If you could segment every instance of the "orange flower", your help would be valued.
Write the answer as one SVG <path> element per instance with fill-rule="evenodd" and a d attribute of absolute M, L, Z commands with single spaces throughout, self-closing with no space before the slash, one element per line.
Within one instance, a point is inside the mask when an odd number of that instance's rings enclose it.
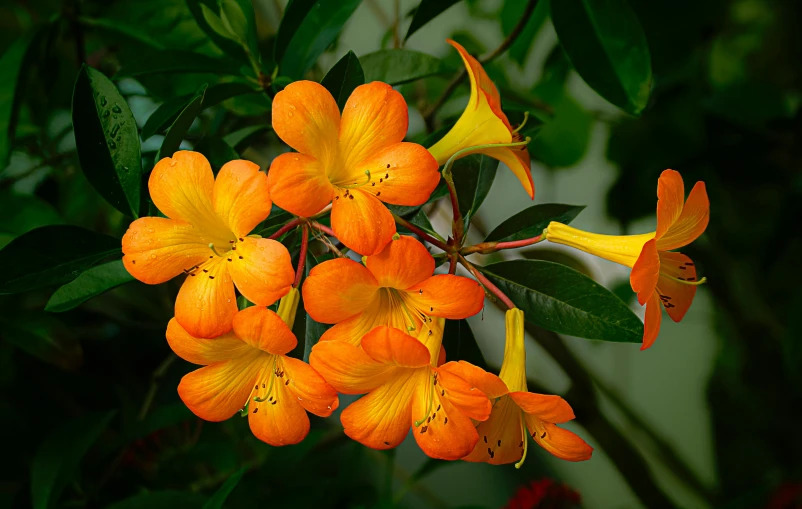
<path fill-rule="evenodd" d="M 486 147 L 486 145 L 504 145 L 523 141 L 517 130 L 513 129 L 507 117 L 502 110 L 499 92 L 478 61 L 473 57 L 458 43 L 450 39 L 446 41 L 458 50 L 464 62 L 470 81 L 471 91 L 468 105 L 452 129 L 429 150 L 440 165 L 445 164 L 451 157 L 460 152 L 456 159 L 475 153 L 480 153 L 500 161 L 508 166 L 519 180 L 530 198 L 534 199 L 534 186 L 530 168 L 531 161 L 526 145 L 507 147 Z M 481 147 L 474 150 L 467 150 L 471 147 Z"/>
<path fill-rule="evenodd" d="M 127 270 L 137 279 L 148 284 L 162 283 L 182 273 L 188 275 L 178 294 L 174 316 L 188 332 L 197 337 L 215 337 L 229 331 L 237 309 L 234 284 L 247 299 L 259 305 L 269 305 L 288 292 L 295 278 L 287 248 L 275 241 L 247 236 L 253 228 L 267 217 L 271 209 L 267 178 L 254 163 L 242 159 L 224 164 L 216 179 L 208 162 L 199 152 L 179 151 L 171 158 L 165 158 L 158 162 L 150 175 L 148 184 L 152 201 L 167 218 L 147 217 L 134 220 L 122 240 L 123 262 Z"/>
<path fill-rule="evenodd" d="M 590 459 L 593 449 L 575 434 L 556 425 L 574 419 L 574 414 L 568 403 L 559 396 L 538 394 L 527 392 L 525 367 L 524 316 L 520 309 L 511 309 L 506 312 L 506 338 L 504 360 L 498 377 L 464 361 L 446 364 L 441 369 L 461 378 L 484 392 L 494 401 L 491 415 L 486 421 L 479 423 L 477 430 L 481 439 L 473 451 L 462 459 L 472 462 L 485 462 L 493 464 L 504 464 L 516 462 L 516 467 L 520 467 L 526 456 L 528 446 L 527 431 L 538 444 L 556 457 L 571 461 L 580 461 Z"/>
<path fill-rule="evenodd" d="M 272 163 L 269 174 L 271 195 L 278 206 L 296 215 L 307 217 L 316 214 L 333 201 L 331 220 L 334 233 L 346 246 L 363 255 L 375 255 L 388 243 L 396 231 L 392 215 L 380 202 L 412 206 L 424 203 L 439 182 L 437 164 L 429 153 L 420 145 L 402 142 L 408 127 L 408 111 L 403 96 L 384 83 L 375 82 L 357 87 L 348 100 L 341 116 L 335 100 L 322 85 L 309 81 L 298 81 L 289 85 L 275 96 L 272 109 L 273 127 L 280 138 L 298 152 L 280 155 Z"/>
<path fill-rule="evenodd" d="M 344 394 L 368 394 L 344 409 L 340 418 L 347 436 L 375 450 L 394 448 L 402 442 L 412 426 L 415 439 L 425 453 L 434 458 L 453 460 L 461 458 L 470 452 L 479 439 L 471 419 L 485 420 L 491 411 L 490 402 L 484 394 L 465 381 L 442 368 L 435 367 L 440 356 L 444 319 L 438 318 L 424 324 L 417 339 L 397 329 L 384 326 L 377 327 L 363 338 L 361 348 L 350 344 L 334 341 L 321 342 L 313 347 L 309 362 L 335 389 Z"/>
<path fill-rule="evenodd" d="M 658 180 L 657 230 L 653 232 L 639 235 L 621 236 L 603 235 L 586 232 L 556 222 L 550 223 L 545 232 L 547 240 L 570 246 L 632 268 L 630 279 L 631 287 L 637 293 L 639 304 L 646 304 L 642 349 L 650 348 L 658 335 L 662 316 L 661 304 L 675 323 L 681 321 L 692 303 L 698 285 L 704 282 L 704 278 L 698 281 L 694 264 L 688 256 L 671 250 L 686 246 L 699 237 L 706 229 L 709 219 L 709 203 L 704 182 L 697 182 L 691 192 L 686 203 L 684 199 L 684 185 L 680 174 L 673 170 L 664 170 Z"/>
<path fill-rule="evenodd" d="M 333 389 L 310 365 L 285 355 L 298 344 L 288 325 L 278 314 L 263 307 L 249 307 L 237 313 L 233 321 L 233 331 L 214 339 L 203 339 L 192 336 L 174 319 L 169 322 L 166 335 L 170 346 L 175 353 L 189 362 L 205 366 L 183 377 L 178 387 L 179 396 L 191 411 L 205 420 L 216 422 L 226 420 L 246 406 L 251 430 L 257 438 L 275 446 L 294 444 L 304 439 L 311 427 L 306 411 L 322 417 L 329 416 L 338 405 L 338 397 Z M 298 289 L 293 289 L 285 299 L 298 299 Z"/>
<path fill-rule="evenodd" d="M 435 267 L 434 260 L 423 245 L 412 237 L 401 236 L 396 240 L 391 241 L 380 254 L 365 257 L 365 265 L 343 258 L 324 262 L 312 269 L 303 286 L 303 300 L 307 311 L 314 320 L 323 323 L 337 324 L 322 335 L 321 340 L 339 340 L 359 345 L 361 338 L 376 326 L 384 325 L 408 331 L 417 331 L 430 316 L 452 319 L 466 318 L 479 312 L 483 306 L 484 294 L 482 287 L 471 279 L 453 275 L 432 275 Z"/>

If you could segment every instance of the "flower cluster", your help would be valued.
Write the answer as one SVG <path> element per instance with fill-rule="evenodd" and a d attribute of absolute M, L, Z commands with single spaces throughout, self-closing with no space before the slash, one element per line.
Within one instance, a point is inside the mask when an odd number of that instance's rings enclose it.
<path fill-rule="evenodd" d="M 218 422 L 243 412 L 255 436 L 272 445 L 296 444 L 305 438 L 310 428 L 308 412 L 324 418 L 339 408 L 338 394 L 365 395 L 341 411 L 340 418 L 346 435 L 370 448 L 386 449 L 398 446 L 410 432 L 424 452 L 433 458 L 520 465 L 527 455 L 530 435 L 540 447 L 562 460 L 589 460 L 593 449 L 577 435 L 559 426 L 575 418 L 570 405 L 560 397 L 527 391 L 524 312 L 503 295 L 500 300 L 508 304 L 504 361 L 498 375 L 464 361 L 447 361 L 443 343 L 445 321 L 468 318 L 482 311 L 486 292 L 497 295 L 499 290 L 466 261 L 454 236 L 446 243 L 434 241 L 452 262 L 448 274 L 435 274 L 436 260 L 419 240 L 396 232 L 396 218 L 384 204 L 416 206 L 426 202 L 454 159 L 478 152 L 505 162 L 533 199 L 534 191 L 526 145 L 501 109 L 500 95 L 478 61 L 451 40 L 465 63 L 472 90 L 467 108 L 451 130 L 429 149 L 404 141 L 408 125 L 407 107 L 401 94 L 385 83 L 375 82 L 356 87 L 341 112 L 331 94 L 318 83 L 298 80 L 274 96 L 272 126 L 279 137 L 295 151 L 275 157 L 266 175 L 251 161 L 227 162 L 215 177 L 209 162 L 200 154 L 183 150 L 156 163 L 148 182 L 152 202 L 165 217 L 147 217 L 134 220 L 122 241 L 125 268 L 140 281 L 154 285 L 184 275 L 166 335 L 171 349 L 186 361 L 203 366 L 183 378 L 177 390 L 182 400 L 200 418 Z M 632 266 L 632 287 L 647 306 L 644 348 L 656 338 L 661 304 L 676 321 L 687 311 L 697 284 L 695 267 L 686 256 L 669 251 L 693 241 L 706 227 L 708 207 L 703 185 L 696 186 L 685 204 L 681 177 L 670 170 L 660 177 L 657 232 L 625 238 L 594 235 L 557 223 L 550 224 L 542 237 Z M 290 355 L 298 343 L 291 329 L 300 303 L 311 319 L 331 326 L 310 351 L 309 364 Z M 303 278 L 310 230 L 317 232 L 338 257 L 319 263 Z M 295 216 L 267 239 L 252 233 L 269 215 L 274 204 Z M 296 269 L 282 239 L 294 228 L 302 233 Z M 456 262 L 464 263 L 477 279 L 455 275 Z M 330 238 L 361 257 L 343 255 Z"/>

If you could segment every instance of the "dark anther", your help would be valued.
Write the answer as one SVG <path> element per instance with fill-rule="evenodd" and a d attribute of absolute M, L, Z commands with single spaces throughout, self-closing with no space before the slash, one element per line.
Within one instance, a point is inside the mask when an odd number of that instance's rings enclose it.
<path fill-rule="evenodd" d="M 389 179 L 389 173 L 387 173 L 384 178 L 387 179 Z"/>
<path fill-rule="evenodd" d="M 191 273 L 191 274 L 189 275 L 193 277 L 197 275 L 195 273 Z"/>
<path fill-rule="evenodd" d="M 686 270 L 686 267 L 684 266 L 679 266 L 677 267 L 681 270 Z"/>
<path fill-rule="evenodd" d="M 268 399 L 268 401 L 272 401 L 273 400 L 273 396 L 270 396 Z"/>
<path fill-rule="evenodd" d="M 448 420 L 447 416 L 444 421 L 444 424 L 447 424 Z"/>
<path fill-rule="evenodd" d="M 540 437 L 541 439 L 545 438 L 546 434 L 546 431 L 544 431 Z"/>
<path fill-rule="evenodd" d="M 239 259 L 243 259 L 244 257 L 240 255 L 239 258 Z"/>
<path fill-rule="evenodd" d="M 209 278 L 210 279 L 214 279 L 215 277 L 210 275 Z"/>
<path fill-rule="evenodd" d="M 386 168 L 388 168 L 389 169 L 391 165 L 388 163 L 386 166 Z"/>
<path fill-rule="evenodd" d="M 229 243 L 232 244 L 236 241 L 233 240 L 230 240 Z"/>
<path fill-rule="evenodd" d="M 258 390 L 258 385 L 255 385 L 255 390 Z"/>
<path fill-rule="evenodd" d="M 442 390 L 441 392 L 441 396 L 444 396 L 444 392 L 446 391 Z"/>
<path fill-rule="evenodd" d="M 232 250 L 236 250 L 236 246 L 232 246 Z"/>
<path fill-rule="evenodd" d="M 262 388 L 265 388 L 265 383 L 263 383 L 262 386 Z"/>
<path fill-rule="evenodd" d="M 685 265 L 688 266 L 694 266 L 694 263 L 690 262 L 686 262 Z"/>
<path fill-rule="evenodd" d="M 383 181 L 382 177 L 381 179 L 380 177 L 379 182 L 382 183 Z"/>
<path fill-rule="evenodd" d="M 208 270 L 207 269 L 203 269 L 204 274 L 205 273 L 208 273 Z"/>
<path fill-rule="evenodd" d="M 289 385 L 290 381 L 288 378 L 286 382 L 285 381 L 285 386 L 288 385 Z"/>
<path fill-rule="evenodd" d="M 427 419 L 427 423 L 430 423 L 432 418 L 430 417 L 428 418 Z"/>
<path fill-rule="evenodd" d="M 258 407 L 256 408 L 254 408 L 253 412 L 254 414 L 257 413 L 258 409 Z"/>
<path fill-rule="evenodd" d="M 434 311 L 433 310 L 433 307 L 430 307 L 430 312 Z"/>
<path fill-rule="evenodd" d="M 434 333 L 430 330 L 428 332 L 429 337 L 430 336 Z"/>
<path fill-rule="evenodd" d="M 522 439 L 519 445 L 519 447 L 523 447 L 524 443 Z"/>
<path fill-rule="evenodd" d="M 136 261 L 134 260 L 132 260 L 132 264 L 136 264 Z"/>
<path fill-rule="evenodd" d="M 377 184 L 374 182 L 370 185 L 374 186 Z"/>
<path fill-rule="evenodd" d="M 385 441 L 383 442 L 384 444 L 389 446 L 390 444 L 389 442 Z"/>
<path fill-rule="evenodd" d="M 210 255 L 209 259 L 213 259 L 215 257 L 212 255 Z"/>
<path fill-rule="evenodd" d="M 381 191 L 377 192 L 376 196 L 378 196 L 376 197 L 380 196 L 381 192 L 379 192 Z"/>
<path fill-rule="evenodd" d="M 230 262 L 233 260 L 230 258 L 226 259 Z"/>
<path fill-rule="evenodd" d="M 242 238 L 237 239 L 242 242 L 243 241 L 245 240 Z"/>
<path fill-rule="evenodd" d="M 428 426 L 423 426 L 420 431 L 420 434 L 426 433 L 428 429 Z"/>
<path fill-rule="evenodd" d="M 485 443 L 489 443 L 488 442 L 487 436 L 484 436 L 483 438 Z"/>
<path fill-rule="evenodd" d="M 436 413 L 437 412 L 433 413 L 432 418 L 432 419 L 436 419 Z"/>
<path fill-rule="evenodd" d="M 689 277 L 691 278 L 687 278 L 687 281 L 694 281 L 697 279 L 694 277 Z"/>
<path fill-rule="evenodd" d="M 335 198 L 335 200 L 339 200 L 340 198 L 338 194 Z"/>
<path fill-rule="evenodd" d="M 438 405 L 437 409 L 435 410 L 438 411 L 441 409 L 441 405 Z"/>
<path fill-rule="evenodd" d="M 273 405 L 277 404 L 277 400 L 276 400 L 271 403 Z"/>
<path fill-rule="evenodd" d="M 353 200 L 354 198 L 354 196 L 353 195 L 349 195 L 349 198 Z"/>
<path fill-rule="evenodd" d="M 423 292 L 423 290 L 421 289 L 419 289 L 419 294 L 422 294 Z"/>
<path fill-rule="evenodd" d="M 681 281 L 686 281 L 686 279 L 681 277 L 676 278 Z"/>
<path fill-rule="evenodd" d="M 502 443 L 503 442 L 499 439 L 497 443 L 499 447 L 500 447 Z"/>

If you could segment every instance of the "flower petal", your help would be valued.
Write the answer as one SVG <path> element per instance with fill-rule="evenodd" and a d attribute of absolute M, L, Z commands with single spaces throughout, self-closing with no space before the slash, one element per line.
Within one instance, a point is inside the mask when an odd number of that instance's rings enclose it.
<path fill-rule="evenodd" d="M 366 354 L 376 361 L 385 365 L 408 368 L 416 368 L 429 365 L 430 359 L 430 354 L 428 350 L 419 340 L 398 329 L 384 326 L 375 328 L 363 337 L 361 344 L 362 348 Z"/>
<path fill-rule="evenodd" d="M 704 182 L 697 182 L 693 188 L 683 208 L 680 216 L 662 236 L 657 243 L 659 250 L 670 250 L 679 248 L 689 244 L 698 238 L 705 230 L 709 221 L 709 201 Z"/>
<path fill-rule="evenodd" d="M 352 260 L 344 258 L 339 258 L 334 260 L 326 261 L 316 266 L 311 270 L 302 287 L 303 300 L 305 308 L 311 317 L 316 321 L 322 323 L 336 323 L 361 313 L 376 299 L 379 288 L 377 281 L 369 271 L 362 265 Z"/>
<path fill-rule="evenodd" d="M 698 286 L 682 283 L 683 280 L 693 282 L 697 280 L 695 265 L 689 257 L 683 254 L 675 252 L 660 252 L 660 277 L 657 283 L 657 293 L 667 312 L 673 321 L 678 322 L 682 320 L 692 303 Z"/>
<path fill-rule="evenodd" d="M 173 317 L 168 324 L 166 336 L 169 345 L 173 352 L 183 359 L 194 364 L 207 365 L 233 359 L 250 352 L 252 348 L 232 333 L 226 334 L 213 339 L 197 338 L 191 335 Z"/>
<path fill-rule="evenodd" d="M 269 192 L 267 175 L 259 171 L 259 166 L 249 161 L 241 160 L 235 160 L 224 164 L 220 170 L 214 183 L 212 199 L 214 209 L 233 233 L 238 237 L 247 235 L 261 222 L 267 218 L 271 210 L 272 205 Z"/>
<path fill-rule="evenodd" d="M 515 403 L 507 396 L 503 396 L 494 404 L 491 414 L 487 420 L 478 424 L 477 431 L 479 438 L 478 442 L 470 454 L 462 459 L 469 462 L 483 462 L 498 465 L 518 462 L 523 456 L 526 438 L 522 420 L 522 413 Z"/>
<path fill-rule="evenodd" d="M 277 134 L 282 140 L 299 153 L 312 156 L 321 161 L 324 167 L 338 158 L 338 137 L 340 125 L 340 112 L 335 100 L 327 89 L 318 83 L 310 81 L 297 81 L 288 85 L 274 97 L 272 105 L 272 125 Z"/>
<path fill-rule="evenodd" d="M 435 275 L 423 282 L 408 289 L 405 298 L 424 314 L 449 319 L 460 319 L 475 315 L 482 309 L 484 301 L 484 292 L 481 286 L 475 281 L 465 277 L 445 274 L 443 275 Z"/>
<path fill-rule="evenodd" d="M 324 379 L 320 374 L 309 365 L 300 360 L 284 356 L 282 360 L 282 366 L 286 374 L 286 378 L 291 382 L 287 385 L 288 389 L 304 409 L 321 417 L 327 417 L 337 408 L 339 403 L 337 393 Z"/>
<path fill-rule="evenodd" d="M 452 361 L 443 365 L 439 371 L 445 371 L 466 381 L 472 386 L 477 388 L 487 395 L 487 397 L 493 399 L 498 398 L 508 393 L 508 389 L 506 385 L 498 376 L 470 363 L 466 361 Z"/>
<path fill-rule="evenodd" d="M 295 276 L 290 256 L 286 248 L 280 243 L 273 240 L 261 238 L 244 237 L 236 245 L 236 250 L 229 252 L 225 257 L 225 263 L 238 290 L 249 300 L 261 306 L 270 305 L 288 293 L 294 281 Z"/>
<path fill-rule="evenodd" d="M 403 96 L 386 83 L 376 81 L 368 84 L 358 86 L 352 93 L 343 109 L 339 138 L 344 160 L 343 171 L 330 175 L 331 180 L 335 182 L 344 178 L 348 180 L 349 173 L 353 173 L 363 161 L 390 145 L 401 142 L 407 134 L 408 124 L 408 109 Z"/>
<path fill-rule="evenodd" d="M 652 296 L 646 304 L 644 323 L 644 335 L 641 350 L 644 350 L 652 346 L 659 333 L 662 315 L 661 303 L 658 292 L 654 292 Z"/>
<path fill-rule="evenodd" d="M 570 461 L 582 461 L 590 459 L 594 449 L 581 438 L 572 432 L 559 427 L 554 424 L 540 421 L 531 414 L 525 414 L 525 421 L 530 432 L 537 443 L 547 451 L 558 458 Z"/>
<path fill-rule="evenodd" d="M 682 212 L 685 200 L 684 189 L 684 184 L 681 175 L 677 171 L 668 169 L 663 171 L 658 181 L 658 186 L 657 193 L 658 197 L 656 238 L 659 239 L 667 232 L 680 216 Z"/>
<path fill-rule="evenodd" d="M 175 317 L 188 333 L 199 338 L 214 338 L 231 330 L 233 317 L 237 312 L 236 297 L 233 284 L 224 264 L 228 263 L 221 258 L 216 258 L 202 265 L 187 277 L 178 294 L 175 305 Z"/>
<path fill-rule="evenodd" d="M 531 199 L 534 199 L 535 190 L 533 179 L 531 172 L 531 159 L 528 151 L 524 145 L 520 147 L 506 147 L 486 149 L 478 152 L 503 162 L 509 168 L 520 182 Z"/>
<path fill-rule="evenodd" d="M 490 416 L 492 405 L 487 395 L 474 385 L 446 370 L 441 370 L 436 370 L 438 383 L 435 387 L 436 391 L 438 386 L 446 391 L 445 397 L 456 407 L 458 411 L 471 418 L 478 421 L 484 421 Z"/>
<path fill-rule="evenodd" d="M 293 152 L 282 154 L 275 158 L 271 164 L 268 176 L 271 196 L 276 205 L 298 216 L 307 217 L 314 215 L 330 203 L 335 194 L 335 190 L 325 173 L 325 169 L 318 160 L 310 156 Z"/>
<path fill-rule="evenodd" d="M 225 420 L 231 417 L 245 405 L 259 372 L 261 364 L 258 360 L 260 353 L 252 348 L 251 351 L 232 360 L 213 364 L 194 371 L 184 376 L 178 386 L 178 392 L 181 399 L 194 414 L 208 421 L 217 422 Z"/>
<path fill-rule="evenodd" d="M 341 420 L 346 435 L 362 444 L 375 449 L 389 449 L 398 446 L 408 434 L 412 417 L 412 400 L 419 374 L 413 374 L 413 376 L 394 376 L 389 378 L 387 382 L 350 405 L 341 413 Z M 332 341 L 326 345 L 334 345 Z"/>
<path fill-rule="evenodd" d="M 301 442 L 308 434 L 310 427 L 309 419 L 305 410 L 296 397 L 284 383 L 285 378 L 277 378 L 272 389 L 272 398 L 260 402 L 251 398 L 249 409 L 249 421 L 250 429 L 257 438 L 273 446 L 279 446 L 295 444 Z"/>
<path fill-rule="evenodd" d="M 251 306 L 238 312 L 233 320 L 233 331 L 241 340 L 252 347 L 274 355 L 283 355 L 294 349 L 297 345 L 297 339 L 285 322 L 273 311 L 261 306 Z"/>
<path fill-rule="evenodd" d="M 375 195 L 384 202 L 398 205 L 411 206 L 420 205 L 426 202 L 440 181 L 440 175 L 437 162 L 431 154 L 422 146 L 414 143 L 403 142 L 391 145 L 372 154 L 361 162 L 357 168 L 357 174 L 364 183 L 367 171 L 369 175 L 370 183 L 362 188 Z"/>
<path fill-rule="evenodd" d="M 321 336 L 320 341 L 338 340 L 348 342 L 356 346 L 360 345 L 363 337 L 377 326 L 386 326 L 398 329 L 405 330 L 409 327 L 414 327 L 416 331 L 422 323 L 417 316 L 409 316 L 401 309 L 391 307 L 387 290 L 380 290 L 376 299 L 370 304 L 366 310 L 337 324 L 328 330 Z"/>
<path fill-rule="evenodd" d="M 310 356 L 310 365 L 337 391 L 344 394 L 362 394 L 373 390 L 388 382 L 396 370 L 371 359 L 362 349 L 351 344 L 337 341 L 320 342 L 313 347 Z"/>
<path fill-rule="evenodd" d="M 645 243 L 632 269 L 630 276 L 630 283 L 633 290 L 637 293 L 638 301 L 642 305 L 650 299 L 656 287 L 660 271 L 660 258 L 656 246 L 656 242 L 653 238 Z"/>
<path fill-rule="evenodd" d="M 561 397 L 554 395 L 546 395 L 527 392 L 511 392 L 509 395 L 512 399 L 525 413 L 533 415 L 542 421 L 553 423 L 562 423 L 567 422 L 575 418 L 574 412 L 568 403 Z"/>
<path fill-rule="evenodd" d="M 435 266 L 434 259 L 422 243 L 410 236 L 399 236 L 401 237 L 388 243 L 380 253 L 366 258 L 365 265 L 378 282 L 379 286 L 400 289 L 406 289 L 414 285 L 421 283 L 433 275 Z"/>
<path fill-rule="evenodd" d="M 206 240 L 195 227 L 186 222 L 157 217 L 143 217 L 132 222 L 122 240 L 123 262 L 129 273 L 139 280 L 148 284 L 156 284 L 164 282 L 207 260 L 211 253 Z"/>
<path fill-rule="evenodd" d="M 395 222 L 391 214 L 380 200 L 373 195 L 361 189 L 351 189 L 335 196 L 333 203 L 331 215 L 332 229 L 339 240 L 348 247 L 360 254 L 369 256 L 379 253 L 388 243 L 396 232 Z"/>

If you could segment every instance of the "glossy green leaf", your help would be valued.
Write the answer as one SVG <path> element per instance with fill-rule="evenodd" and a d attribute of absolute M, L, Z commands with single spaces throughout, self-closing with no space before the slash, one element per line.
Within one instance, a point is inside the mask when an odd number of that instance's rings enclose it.
<path fill-rule="evenodd" d="M 228 58 L 220 58 L 212 57 L 190 51 L 178 50 L 157 50 L 151 51 L 141 51 L 136 60 L 125 62 L 121 70 L 116 74 L 115 78 L 143 76 L 158 74 L 183 73 L 206 73 L 220 75 L 241 75 L 242 64 Z"/>
<path fill-rule="evenodd" d="M 446 241 L 434 228 L 429 219 L 421 208 L 409 219 L 409 222 L 438 239 L 446 243 Z"/>
<path fill-rule="evenodd" d="M 294 35 L 301 25 L 310 11 L 318 2 L 318 0 L 289 0 L 286 7 L 276 35 L 274 46 L 274 62 L 281 62 L 288 47 Z"/>
<path fill-rule="evenodd" d="M 220 33 L 221 29 L 225 29 L 218 15 L 219 7 L 217 0 L 186 0 L 187 5 L 198 26 L 207 34 L 214 44 L 222 50 L 227 55 L 247 65 L 247 60 L 239 43 Z M 207 11 L 220 21 L 220 25 L 213 27 L 206 18 Z"/>
<path fill-rule="evenodd" d="M 467 321 L 464 319 L 460 320 L 447 320 L 445 326 L 443 340 L 443 346 L 446 351 L 446 357 L 447 361 L 452 361 L 463 360 L 475 365 L 484 369 L 488 369 L 487 363 L 472 331 Z"/>
<path fill-rule="evenodd" d="M 141 150 L 137 125 L 129 106 L 112 82 L 99 71 L 84 65 L 79 72 L 74 88 L 72 100 L 72 121 L 75 133 L 75 142 L 82 170 L 93 187 L 112 205 L 126 216 L 137 218 L 140 204 L 141 180 Z"/>
<path fill-rule="evenodd" d="M 440 59 L 424 53 L 403 49 L 388 49 L 367 54 L 360 57 L 360 62 L 364 70 L 366 82 L 381 81 L 394 85 L 406 83 L 437 74 L 451 72 L 450 68 Z"/>
<path fill-rule="evenodd" d="M 67 371 L 76 371 L 83 363 L 83 349 L 77 338 L 67 327 L 54 317 L 31 312 L 15 313 L 13 317 L 0 317 L 0 337 L 10 344 L 31 355 L 43 361 L 56 366 Z"/>
<path fill-rule="evenodd" d="M 538 160 L 553 168 L 568 167 L 575 165 L 584 157 L 587 152 L 590 141 L 592 127 L 594 121 L 590 114 L 577 102 L 569 96 L 560 94 L 554 102 L 550 103 L 554 110 L 554 119 L 545 123 L 529 145 L 529 151 L 534 160 Z"/>
<path fill-rule="evenodd" d="M 110 256 L 121 253 L 121 242 L 117 239 L 75 226 L 61 225 L 51 225 L 35 229 L 14 239 L 0 251 L 0 266 L 5 267 L 0 276 L 0 293 L 20 293 L 53 284 L 60 284 L 75 278 L 85 269 Z"/>
<path fill-rule="evenodd" d="M 206 496 L 198 493 L 166 490 L 164 491 L 156 491 L 139 494 L 125 500 L 108 505 L 105 509 L 140 509 L 144 508 L 151 509 L 196 509 L 203 506 L 208 500 Z"/>
<path fill-rule="evenodd" d="M 78 474 L 81 461 L 88 451 L 108 426 L 115 413 L 110 411 L 102 413 L 90 413 L 63 423 L 41 443 L 34 456 L 31 471 L 31 501 L 34 509 L 49 509 L 55 507 L 64 489 Z"/>
<path fill-rule="evenodd" d="M 309 2 L 294 0 L 287 8 L 278 33 L 276 44 L 276 61 L 280 62 L 279 68 L 282 75 L 297 79 L 302 78 L 306 71 L 312 67 L 319 57 L 331 44 L 337 37 L 345 24 L 360 4 L 362 0 L 318 0 L 309 5 Z M 283 55 L 279 56 L 280 50 L 279 46 L 288 32 L 292 36 L 283 51 Z M 289 20 L 293 20 L 294 30 L 289 30 Z M 296 22 L 302 17 L 300 23 Z M 285 20 L 288 24 L 285 28 Z"/>
<path fill-rule="evenodd" d="M 415 32 L 427 23 L 461 0 L 421 0 L 416 10 L 405 37 L 405 42 Z"/>
<path fill-rule="evenodd" d="M 341 58 L 329 71 L 320 83 L 332 94 L 342 112 L 347 100 L 355 88 L 365 83 L 365 75 L 359 61 L 353 51 L 349 51 L 346 55 Z"/>
<path fill-rule="evenodd" d="M 643 324 L 627 305 L 611 292 L 588 277 L 566 266 L 551 262 L 538 260 L 513 260 L 494 264 L 481 268 L 482 272 L 524 312 L 527 321 L 555 332 L 583 338 L 617 342 L 642 343 Z"/>
<path fill-rule="evenodd" d="M 214 12 L 211 8 L 204 4 L 200 4 L 200 7 L 204 21 L 217 35 L 233 41 L 238 42 L 237 37 L 233 31 L 226 25 L 218 14 Z"/>
<path fill-rule="evenodd" d="M 270 130 L 272 126 L 265 124 L 261 124 L 259 125 L 249 126 L 230 133 L 224 136 L 224 141 L 237 151 L 241 151 L 248 147 L 257 136 L 263 136 L 265 132 Z"/>
<path fill-rule="evenodd" d="M 588 85 L 613 104 L 633 115 L 639 115 L 648 103 L 652 82 L 651 58 L 645 34 L 635 14 L 625 0 L 560 0 L 551 2 L 551 17 L 560 42 L 573 66 Z"/>
<path fill-rule="evenodd" d="M 63 312 L 74 308 L 86 301 L 116 287 L 136 279 L 125 269 L 121 260 L 115 260 L 91 268 L 82 273 L 74 280 L 59 288 L 51 297 L 45 306 L 45 310 L 51 312 Z"/>
<path fill-rule="evenodd" d="M 11 145 L 13 140 L 17 113 L 20 103 L 18 96 L 26 62 L 26 57 L 34 37 L 33 33 L 17 39 L 5 52 L 0 59 L 0 75 L 2 79 L 0 83 L 0 169 L 6 167 L 11 150 Z"/>
<path fill-rule="evenodd" d="M 570 223 L 586 206 L 580 206 L 557 204 L 541 204 L 527 208 L 504 221 L 493 230 L 486 238 L 486 242 L 496 242 L 522 240 L 540 235 L 548 224 L 552 221 L 556 221 L 566 224 Z"/>
<path fill-rule="evenodd" d="M 478 210 L 488 194 L 495 178 L 499 162 L 487 156 L 477 154 L 464 157 L 454 162 L 452 172 L 459 202 L 459 208 L 467 226 L 472 217 Z"/>
<path fill-rule="evenodd" d="M 257 30 L 254 9 L 251 0 L 219 0 L 220 6 L 220 16 L 223 24 L 236 38 L 244 47 L 256 62 L 261 62 L 261 56 L 259 52 Z"/>
<path fill-rule="evenodd" d="M 15 194 L 11 189 L 0 191 L 0 249 L 14 238 L 35 228 L 47 225 L 58 224 L 62 222 L 56 210 L 50 204 L 35 196 Z"/>
<path fill-rule="evenodd" d="M 245 473 L 245 469 L 242 468 L 230 476 L 225 482 L 206 503 L 203 507 L 203 509 L 222 509 L 227 498 L 237 485 Z"/>
<path fill-rule="evenodd" d="M 156 162 L 164 157 L 171 157 L 179 148 L 182 141 L 186 135 L 195 119 L 201 111 L 207 86 L 204 84 L 196 93 L 173 122 L 168 131 L 156 156 Z"/>

